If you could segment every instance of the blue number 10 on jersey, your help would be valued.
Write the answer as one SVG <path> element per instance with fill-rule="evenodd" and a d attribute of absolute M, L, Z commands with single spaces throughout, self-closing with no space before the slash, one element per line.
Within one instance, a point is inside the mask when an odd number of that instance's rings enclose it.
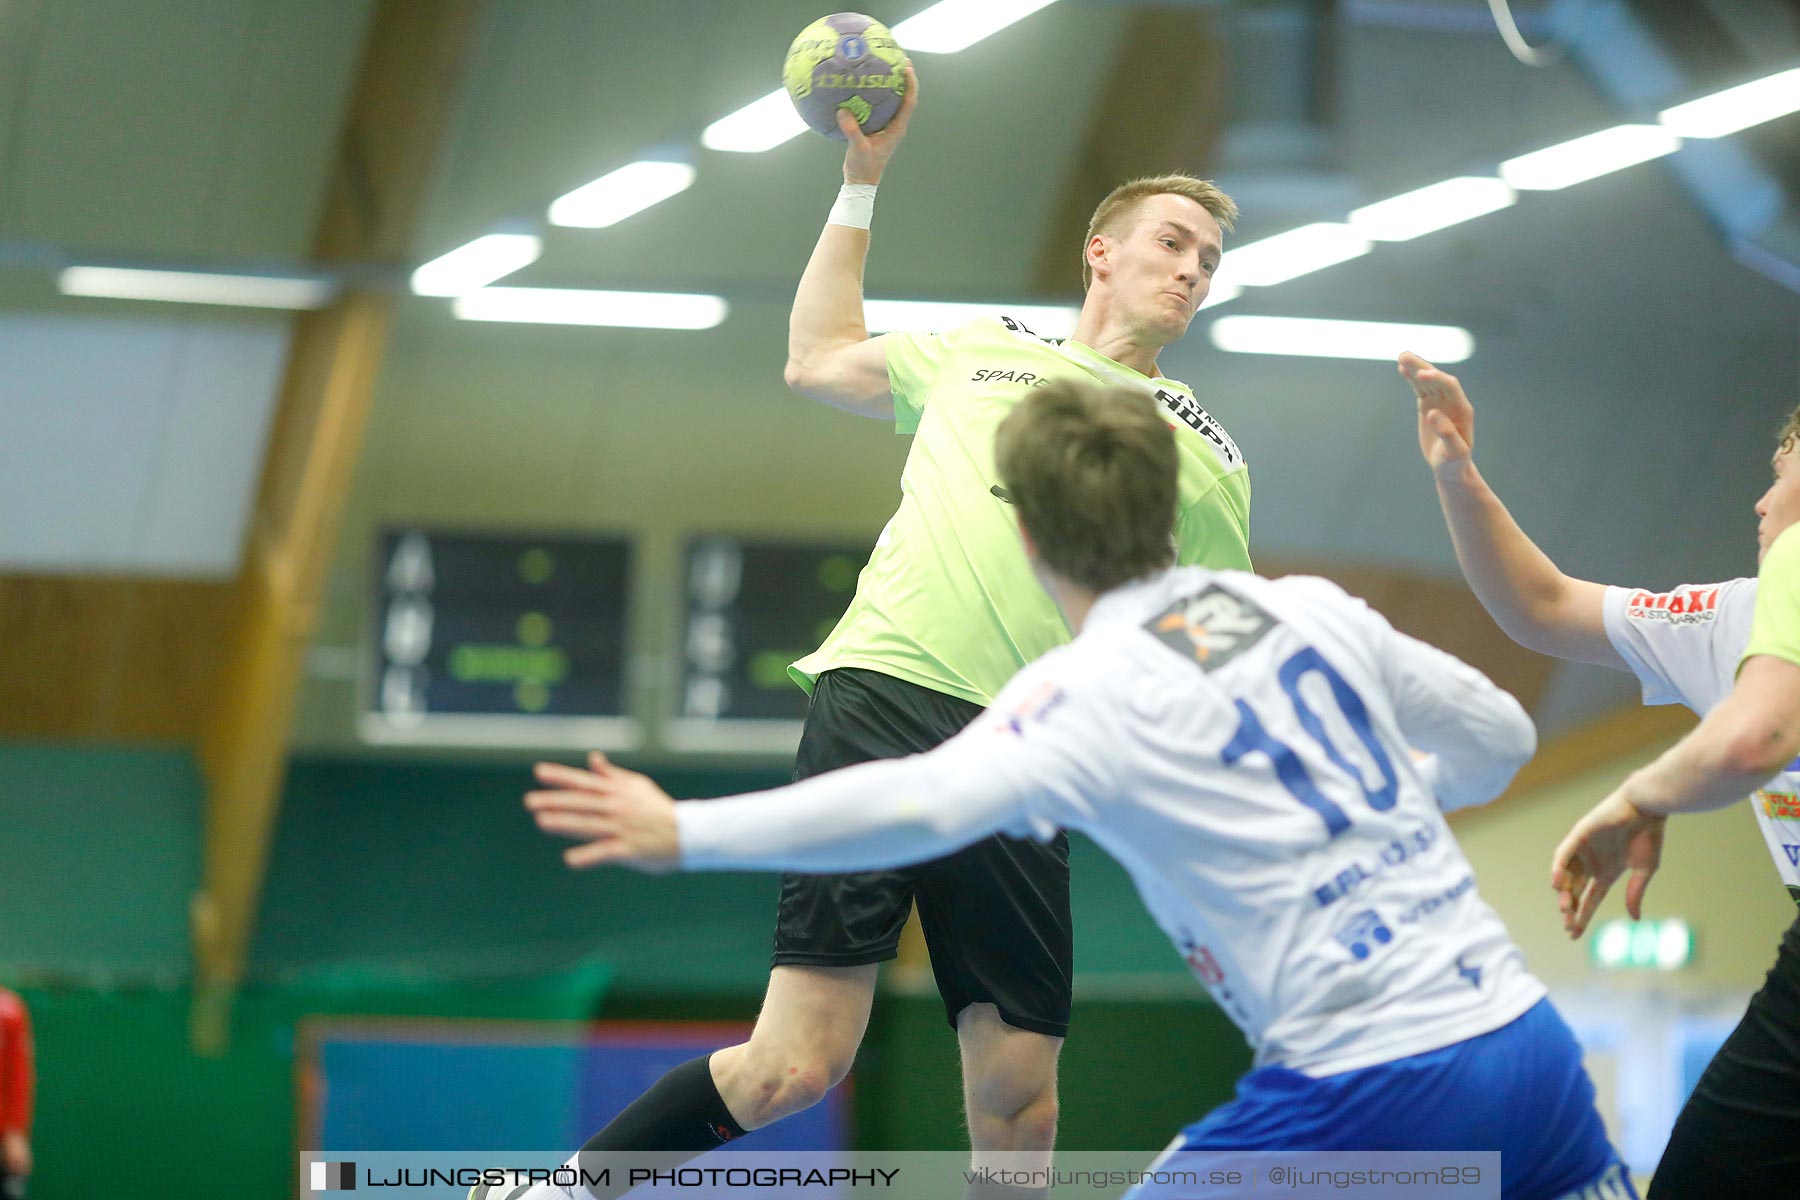
<path fill-rule="evenodd" d="M 1277 673 L 1282 689 L 1291 702 L 1300 725 L 1336 767 L 1356 781 L 1370 807 L 1380 812 L 1393 808 L 1398 796 L 1398 779 L 1392 760 L 1373 732 L 1365 703 L 1355 690 L 1317 650 L 1307 646 L 1286 660 Z M 1329 837 L 1334 838 L 1350 827 L 1350 816 L 1318 788 L 1293 748 L 1269 735 L 1254 709 L 1241 699 L 1234 701 L 1241 720 L 1236 735 L 1221 751 L 1222 761 L 1231 766 L 1248 753 L 1259 751 L 1270 757 L 1280 782 L 1298 801 L 1315 811 L 1324 822 Z M 1300 682 L 1309 672 L 1322 674 L 1343 717 L 1371 756 L 1381 775 L 1381 786 L 1372 790 L 1358 769 L 1346 759 L 1300 691 Z"/>

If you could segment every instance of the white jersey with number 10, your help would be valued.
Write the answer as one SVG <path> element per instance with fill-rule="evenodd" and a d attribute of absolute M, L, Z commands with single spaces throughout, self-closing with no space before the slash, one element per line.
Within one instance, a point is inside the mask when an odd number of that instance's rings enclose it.
<path fill-rule="evenodd" d="M 1047 838 L 1060 826 L 1084 831 L 1128 869 L 1146 905 L 1204 985 L 1252 1041 L 1258 1063 L 1321 1076 L 1406 1057 L 1475 1037 L 1513 1021 L 1545 995 L 1495 913 L 1479 898 L 1470 865 L 1450 833 L 1443 811 L 1494 797 L 1535 749 L 1535 730 L 1515 700 L 1461 661 L 1395 631 L 1377 613 L 1323 579 L 1279 580 L 1194 567 L 1176 569 L 1102 595 L 1076 640 L 1027 666 L 970 728 L 928 754 L 855 767 L 754 796 L 678 806 L 684 864 L 691 868 L 867 869 L 935 857 L 993 831 Z"/>

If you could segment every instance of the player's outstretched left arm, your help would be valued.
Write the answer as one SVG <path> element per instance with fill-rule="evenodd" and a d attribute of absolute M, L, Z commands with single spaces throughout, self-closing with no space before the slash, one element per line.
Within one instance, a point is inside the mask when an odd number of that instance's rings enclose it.
<path fill-rule="evenodd" d="M 584 842 L 564 854 L 571 867 L 617 864 L 648 870 L 772 870 L 831 872 L 880 869 L 935 859 L 996 832 L 1048 839 L 1060 824 L 1083 822 L 1103 768 L 1069 729 L 1091 718 L 1070 712 L 1073 703 L 1052 706 L 1037 718 L 986 716 L 931 752 L 865 763 L 766 791 L 702 802 L 675 803 L 649 778 L 592 753 L 587 771 L 546 762 L 535 767 L 541 787 L 524 800 L 542 830 Z"/>
<path fill-rule="evenodd" d="M 1036 824 L 1024 815 L 1027 798 L 1053 785 L 992 755 L 980 758 L 952 742 L 926 754 L 862 764 L 760 793 L 677 804 L 647 776 L 621 768 L 595 752 L 586 771 L 551 763 L 537 763 L 536 778 L 545 788 L 528 793 L 525 802 L 542 830 L 583 842 L 564 853 L 565 863 L 578 869 L 612 863 L 655 872 L 674 870 L 785 870 L 822 872 L 879 869 L 938 858 L 1002 829 L 1052 833 L 1055 826 Z"/>
<path fill-rule="evenodd" d="M 527 793 L 526 804 L 542 830 L 584 842 L 564 853 L 565 862 L 574 869 L 614 864 L 655 872 L 674 870 L 759 870 L 836 871 L 881 869 L 941 857 L 1011 824 L 1017 817 L 1017 791 L 996 785 L 999 775 L 981 779 L 964 765 L 957 786 L 945 786 L 947 776 L 923 756 L 866 763 L 760 793 L 677 804 L 648 777 L 619 767 L 594 753 L 587 772 L 546 762 L 536 765 L 537 779 L 550 788 Z"/>
<path fill-rule="evenodd" d="M 1643 895 L 1659 864 L 1664 822 L 1671 814 L 1718 809 L 1744 798 L 1782 771 L 1800 752 L 1800 665 L 1767 654 L 1746 659 L 1732 693 L 1680 742 L 1648 766 L 1632 774 L 1574 826 L 1553 854 L 1550 879 L 1571 938 L 1584 932 L 1608 890 L 1626 870 L 1632 872 L 1626 891 L 1627 912 L 1638 918 Z"/>

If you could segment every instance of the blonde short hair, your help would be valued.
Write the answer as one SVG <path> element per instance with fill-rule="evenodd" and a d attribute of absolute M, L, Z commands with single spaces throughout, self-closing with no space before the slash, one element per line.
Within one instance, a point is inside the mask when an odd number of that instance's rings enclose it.
<path fill-rule="evenodd" d="M 1091 285 L 1092 272 L 1086 258 L 1086 246 L 1099 234 L 1113 235 L 1127 226 L 1143 201 L 1156 195 L 1169 194 L 1186 197 L 1200 205 L 1226 230 L 1232 229 L 1239 212 L 1235 202 L 1212 182 L 1183 174 L 1167 174 L 1131 180 L 1117 187 L 1102 200 L 1092 216 L 1082 250 L 1083 289 Z"/>
<path fill-rule="evenodd" d="M 1800 445 L 1800 407 L 1797 407 L 1787 418 L 1778 435 L 1778 442 L 1777 453 L 1782 453 L 1797 445 Z"/>

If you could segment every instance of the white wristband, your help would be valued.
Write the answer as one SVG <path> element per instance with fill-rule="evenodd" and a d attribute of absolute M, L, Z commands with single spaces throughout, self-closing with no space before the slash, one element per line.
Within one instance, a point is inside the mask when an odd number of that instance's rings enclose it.
<path fill-rule="evenodd" d="M 871 228 L 873 207 L 877 184 L 844 183 L 828 217 L 828 223 L 867 230 Z"/>

